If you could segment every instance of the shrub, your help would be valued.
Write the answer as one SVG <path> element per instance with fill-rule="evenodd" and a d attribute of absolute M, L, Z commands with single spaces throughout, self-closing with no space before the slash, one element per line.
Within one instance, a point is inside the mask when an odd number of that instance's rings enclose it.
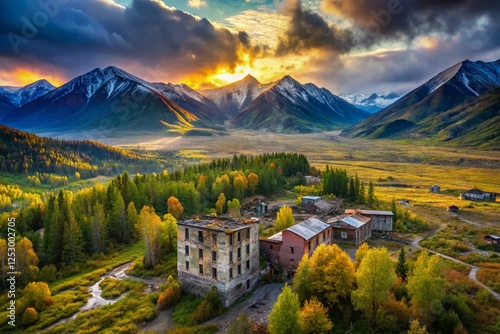
<path fill-rule="evenodd" d="M 21 323 L 25 325 L 27 325 L 32 324 L 38 320 L 38 313 L 35 308 L 31 307 L 29 307 L 23 312 Z"/>
<path fill-rule="evenodd" d="M 193 320 L 197 323 L 201 323 L 214 317 L 222 313 L 223 309 L 222 303 L 217 290 L 214 286 L 212 288 L 205 296 L 192 315 Z"/>

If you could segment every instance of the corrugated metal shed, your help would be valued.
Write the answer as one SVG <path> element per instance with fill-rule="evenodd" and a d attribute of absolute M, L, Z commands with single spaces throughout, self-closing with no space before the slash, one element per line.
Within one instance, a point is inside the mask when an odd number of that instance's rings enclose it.
<path fill-rule="evenodd" d="M 314 206 L 323 212 L 326 213 L 332 210 L 334 206 L 334 205 L 324 200 L 321 200 L 313 204 Z"/>
<path fill-rule="evenodd" d="M 287 229 L 288 230 L 302 237 L 306 240 L 308 240 L 314 237 L 318 234 L 327 229 L 329 226 L 328 224 L 318 219 L 314 218 L 310 218 L 306 220 Z"/>
<path fill-rule="evenodd" d="M 393 212 L 391 211 L 387 211 L 369 210 L 357 210 L 358 212 L 362 214 L 373 215 L 386 215 L 393 216 Z"/>
<path fill-rule="evenodd" d="M 362 226 L 368 222 L 367 218 L 353 215 L 343 218 L 341 221 L 355 228 L 358 228 Z"/>

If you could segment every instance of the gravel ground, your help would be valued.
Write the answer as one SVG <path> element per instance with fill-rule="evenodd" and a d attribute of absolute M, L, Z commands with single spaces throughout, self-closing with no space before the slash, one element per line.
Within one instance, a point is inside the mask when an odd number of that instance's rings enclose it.
<path fill-rule="evenodd" d="M 220 316 L 211 320 L 206 323 L 214 323 L 220 326 L 218 333 L 225 333 L 233 320 L 241 313 L 247 313 L 249 317 L 252 321 L 267 322 L 268 320 L 268 316 L 281 291 L 284 284 L 282 283 L 271 283 L 259 287 L 253 291 L 251 295 L 231 308 L 227 312 Z"/>

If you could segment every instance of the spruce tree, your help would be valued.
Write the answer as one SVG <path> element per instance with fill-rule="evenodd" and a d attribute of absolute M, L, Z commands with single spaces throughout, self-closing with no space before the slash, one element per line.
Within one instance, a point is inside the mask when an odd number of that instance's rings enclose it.
<path fill-rule="evenodd" d="M 77 223 L 73 219 L 72 221 L 64 223 L 63 247 L 62 254 L 62 261 L 66 264 L 72 264 L 77 263 L 82 261 L 84 257 L 83 250 L 83 240 L 81 231 Z"/>
<path fill-rule="evenodd" d="M 406 261 L 406 255 L 404 247 L 402 247 L 398 257 L 398 261 L 396 267 L 396 274 L 405 282 L 408 274 L 408 265 Z"/>

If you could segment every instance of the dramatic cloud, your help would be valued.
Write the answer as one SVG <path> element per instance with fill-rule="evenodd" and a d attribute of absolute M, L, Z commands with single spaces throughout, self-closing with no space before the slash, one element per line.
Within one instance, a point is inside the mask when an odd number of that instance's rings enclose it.
<path fill-rule="evenodd" d="M 67 0 L 17 0 L 3 3 L 0 15 L 0 35 L 8 37 L 0 39 L 0 59 L 8 59 L 5 66 L 25 67 L 48 66 L 60 66 L 72 77 L 94 68 L 112 65 L 123 66 L 127 69 L 136 69 L 135 73 L 139 75 L 157 76 L 157 80 L 179 80 L 187 76 L 195 75 L 202 76 L 217 70 L 220 66 L 230 69 L 235 68 L 241 60 L 241 53 L 253 53 L 248 36 L 243 32 L 235 34 L 224 28 L 214 25 L 206 19 L 201 19 L 184 12 L 167 7 L 161 1 L 151 0 L 133 0 L 129 7 L 124 8 L 108 0 L 71 1 Z M 150 68 L 149 73 L 143 73 L 143 67 Z"/>
<path fill-rule="evenodd" d="M 323 7 L 325 11 L 339 17 L 352 20 L 354 24 L 372 38 L 381 38 L 410 39 L 430 33 L 438 33 L 451 35 L 461 33 L 471 25 L 475 25 L 479 22 L 488 26 L 494 30 L 485 30 L 485 45 L 491 37 L 500 39 L 498 35 L 500 12 L 500 2 L 487 0 L 423 0 L 417 1 L 409 0 L 323 0 Z"/>
<path fill-rule="evenodd" d="M 188 0 L 188 6 L 190 7 L 200 9 L 198 8 L 203 7 L 207 6 L 207 5 L 206 1 L 200 0 Z"/>
<path fill-rule="evenodd" d="M 304 9 L 300 1 L 296 0 L 286 0 L 278 4 L 278 7 L 283 14 L 290 16 L 290 20 L 285 34 L 281 38 L 276 50 L 276 55 L 280 56 L 292 53 L 302 53 L 312 49 L 330 50 L 338 54 L 342 54 L 348 52 L 356 44 L 352 34 L 349 30 L 330 25 L 319 15 L 309 10 Z"/>

